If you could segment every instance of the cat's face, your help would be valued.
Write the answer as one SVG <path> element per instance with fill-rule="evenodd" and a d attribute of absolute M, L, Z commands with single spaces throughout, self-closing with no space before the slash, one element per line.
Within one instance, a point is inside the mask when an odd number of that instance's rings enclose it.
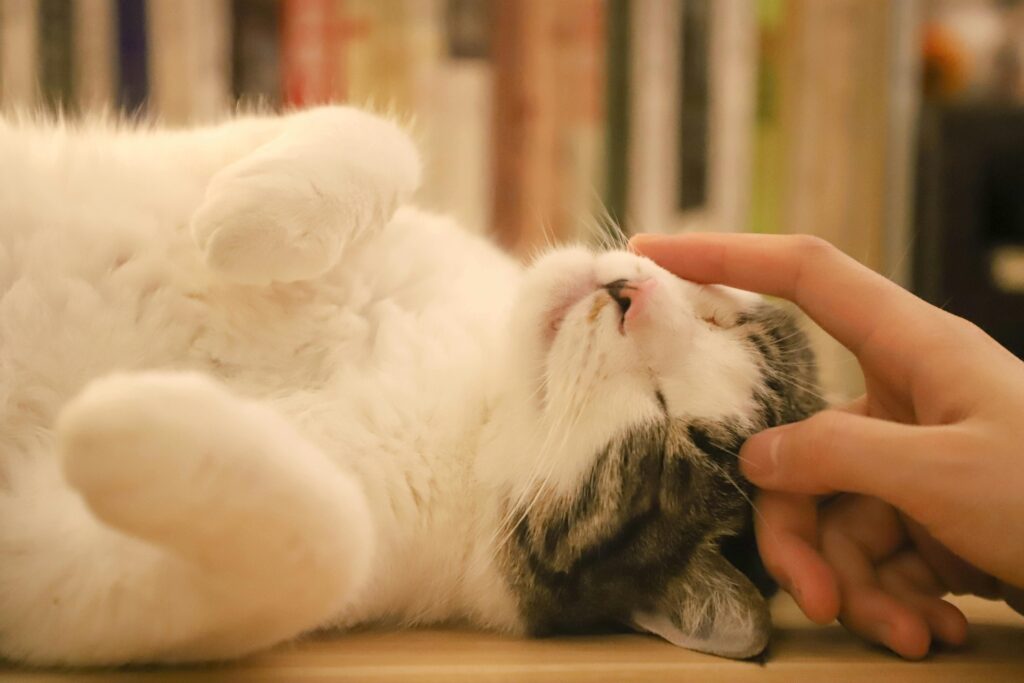
<path fill-rule="evenodd" d="M 770 629 L 763 600 L 747 579 L 720 555 L 721 540 L 742 531 L 749 521 L 749 490 L 738 473 L 736 454 L 745 437 L 764 427 L 801 418 L 819 408 L 813 358 L 791 316 L 750 294 L 685 282 L 635 254 L 567 249 L 548 254 L 529 269 L 513 314 L 512 404 L 506 431 L 492 449 L 505 455 L 491 460 L 487 473 L 506 495 L 505 567 L 529 629 L 538 633 L 632 625 L 688 647 L 731 656 L 749 656 L 763 649 Z"/>

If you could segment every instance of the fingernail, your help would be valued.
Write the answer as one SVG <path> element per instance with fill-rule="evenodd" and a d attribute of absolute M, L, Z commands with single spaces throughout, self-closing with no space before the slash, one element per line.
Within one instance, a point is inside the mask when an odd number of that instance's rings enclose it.
<path fill-rule="evenodd" d="M 634 248 L 646 246 L 658 240 L 656 235 L 645 234 L 641 233 L 633 236 L 629 240 L 629 245 Z"/>
<path fill-rule="evenodd" d="M 779 431 L 773 431 L 752 437 L 741 451 L 741 471 L 749 479 L 755 482 L 771 477 L 777 471 L 780 448 L 780 444 L 783 434 Z M 753 455 L 749 451 L 755 451 L 758 455 Z"/>

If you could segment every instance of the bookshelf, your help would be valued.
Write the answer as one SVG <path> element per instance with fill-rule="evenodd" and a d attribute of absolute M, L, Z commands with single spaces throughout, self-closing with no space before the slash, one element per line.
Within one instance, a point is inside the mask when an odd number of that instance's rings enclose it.
<path fill-rule="evenodd" d="M 428 170 L 419 202 L 453 214 L 471 229 L 491 233 L 524 257 L 550 242 L 598 239 L 607 228 L 599 218 L 607 211 L 625 231 L 734 230 L 799 231 L 823 235 L 875 267 L 896 271 L 907 236 L 919 29 L 922 0 L 867 2 L 853 0 L 280 0 L 0 0 L 0 107 L 59 110 L 71 118 L 98 109 L 124 110 L 176 127 L 224 118 L 237 106 L 273 110 L 344 101 L 392 113 L 407 121 L 420 142 Z"/>
<path fill-rule="evenodd" d="M 236 108 L 273 111 L 339 101 L 399 116 L 416 136 L 428 170 L 416 201 L 428 208 L 451 214 L 470 230 L 488 234 L 525 259 L 550 244 L 571 241 L 602 243 L 632 232 L 702 230 L 812 233 L 821 236 L 907 287 L 923 281 L 914 271 L 933 266 L 916 254 L 923 223 L 915 215 L 917 134 L 923 103 L 984 97 L 1024 102 L 1024 3 L 981 0 L 0 0 L 0 109 L 49 110 L 70 118 L 110 109 L 176 126 L 202 124 L 228 116 Z M 823 340 L 827 385 L 843 394 L 856 389 L 858 375 L 854 361 Z M 998 277 L 1020 280 L 1020 257 L 1005 251 L 998 259 Z"/>

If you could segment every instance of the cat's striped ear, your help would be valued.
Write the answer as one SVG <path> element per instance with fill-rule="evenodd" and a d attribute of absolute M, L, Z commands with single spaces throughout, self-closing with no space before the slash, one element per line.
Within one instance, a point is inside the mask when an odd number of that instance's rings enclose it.
<path fill-rule="evenodd" d="M 751 582 L 716 551 L 706 550 L 694 556 L 684 573 L 670 583 L 652 611 L 634 611 L 631 624 L 639 630 L 655 634 L 678 646 L 720 656 L 740 659 L 756 656 L 766 648 L 771 632 L 771 623 L 767 603 Z"/>
<path fill-rule="evenodd" d="M 739 321 L 743 314 L 764 302 L 761 295 L 721 285 L 701 285 L 697 287 L 693 300 L 695 312 L 697 316 L 718 327 L 732 327 Z"/>

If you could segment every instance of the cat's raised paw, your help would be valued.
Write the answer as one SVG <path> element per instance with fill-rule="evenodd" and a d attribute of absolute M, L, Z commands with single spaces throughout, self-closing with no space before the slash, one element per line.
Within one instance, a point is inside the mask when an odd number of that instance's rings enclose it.
<path fill-rule="evenodd" d="M 411 140 L 397 125 L 369 114 L 342 107 L 329 107 L 296 116 L 295 127 L 254 153 L 219 171 L 208 184 L 205 200 L 193 216 L 190 228 L 209 268 L 238 283 L 255 284 L 308 280 L 321 276 L 337 264 L 346 245 L 389 221 L 399 204 L 409 199 L 419 182 L 419 157 Z"/>
<path fill-rule="evenodd" d="M 192 218 L 192 232 L 208 267 L 233 281 L 246 284 L 264 284 L 312 279 L 323 274 L 336 263 L 353 223 L 362 219 L 343 198 L 335 196 L 311 179 L 274 169 L 270 168 L 228 168 L 212 181 L 205 201 Z"/>

